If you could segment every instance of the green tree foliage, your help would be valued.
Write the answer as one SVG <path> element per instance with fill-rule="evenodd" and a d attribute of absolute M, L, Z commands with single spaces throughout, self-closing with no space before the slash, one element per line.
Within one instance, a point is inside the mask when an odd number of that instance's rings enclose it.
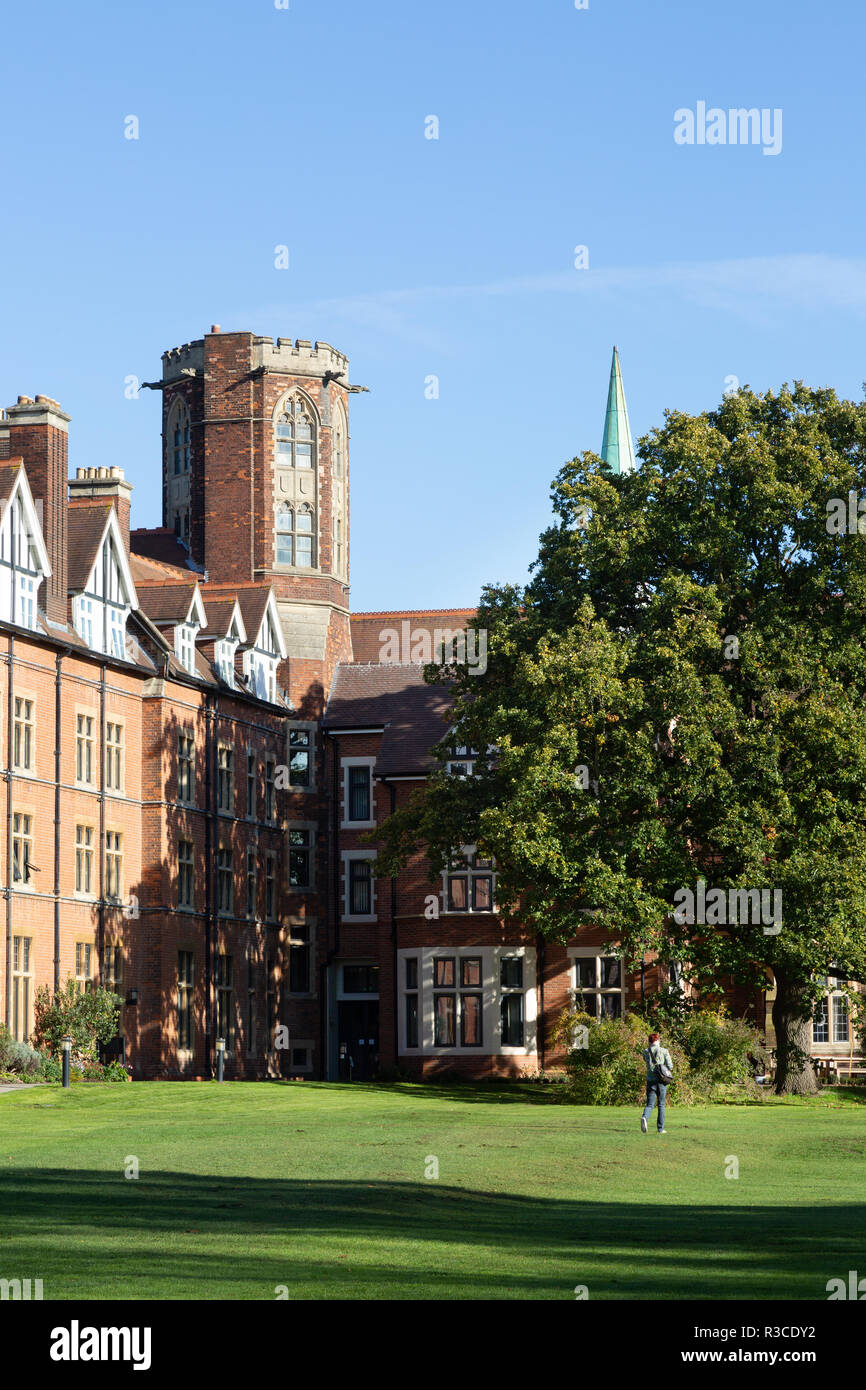
<path fill-rule="evenodd" d="M 725 1100 L 756 1100 L 763 1094 L 754 1081 L 757 1070 L 763 1070 L 767 1059 L 763 1038 L 753 1026 L 720 1010 L 691 1010 L 681 1017 L 676 1028 L 663 1032 L 662 1043 L 672 1056 L 674 1079 L 667 1098 L 676 1105 Z M 622 1018 L 596 1019 L 578 1008 L 564 1011 L 554 1035 L 567 1049 L 565 1098 L 576 1104 L 630 1105 L 643 1100 L 646 1092 L 646 1069 L 643 1051 L 647 1046 L 646 1018 L 631 1010 Z"/>
<path fill-rule="evenodd" d="M 55 995 L 46 985 L 36 991 L 34 1011 L 35 1019 L 34 1036 L 37 1047 L 46 1049 L 54 1057 L 60 1056 L 62 1039 L 66 1036 L 73 1037 L 72 1058 L 83 1063 L 96 1058 L 97 1043 L 106 1043 L 116 1035 L 122 1003 L 120 996 L 102 988 L 80 991 L 75 982 L 71 977 Z"/>
<path fill-rule="evenodd" d="M 486 675 L 464 665 L 453 672 L 454 719 L 438 753 L 456 743 L 480 750 L 473 779 L 437 775 L 386 824 L 379 869 L 389 874 L 426 845 L 433 874 L 445 867 L 455 845 L 474 843 L 497 860 L 500 897 L 528 928 L 565 941 L 589 923 L 602 927 L 631 964 L 651 950 L 684 961 L 688 980 L 716 994 L 732 980 L 756 988 L 776 980 L 777 1089 L 808 1092 L 816 1086 L 808 1056 L 808 1027 L 823 975 L 866 979 L 866 535 L 835 532 L 828 523 L 866 492 L 866 407 L 799 384 L 761 396 L 745 388 L 698 417 L 672 411 L 640 444 L 641 467 L 633 475 L 612 475 L 596 455 L 585 454 L 564 467 L 552 486 L 555 523 L 542 537 L 533 579 L 527 587 L 487 587 L 476 624 L 489 633 Z M 768 933 L 760 920 L 698 926 L 673 919 L 674 895 L 700 877 L 712 888 L 782 890 L 782 930 Z"/>

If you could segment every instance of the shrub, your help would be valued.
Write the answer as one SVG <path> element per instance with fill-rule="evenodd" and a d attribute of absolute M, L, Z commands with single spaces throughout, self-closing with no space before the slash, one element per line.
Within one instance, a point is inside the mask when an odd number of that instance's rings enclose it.
<path fill-rule="evenodd" d="M 130 1073 L 123 1064 L 116 1060 L 104 1064 L 91 1056 L 70 1066 L 70 1079 L 74 1081 L 119 1082 L 129 1082 L 131 1078 Z"/>
<path fill-rule="evenodd" d="M 46 1054 L 24 1043 L 14 1039 L 5 1025 L 0 1025 L 0 1074 L 13 1075 L 29 1081 L 43 1081 L 60 1079 L 59 1065 L 55 1068 L 53 1060 Z"/>
<path fill-rule="evenodd" d="M 703 1090 L 752 1081 L 756 1071 L 765 1070 L 769 1062 L 769 1053 L 764 1039 L 747 1020 L 730 1018 L 723 1008 L 711 1010 L 697 1010 L 687 1018 L 682 1029 L 682 1044 L 694 1073 L 699 1074 Z"/>
<path fill-rule="evenodd" d="M 39 1052 L 25 1043 L 15 1040 L 4 1025 L 0 1025 L 0 1071 L 20 1076 L 25 1079 L 37 1076 L 39 1071 L 42 1059 Z"/>
<path fill-rule="evenodd" d="M 46 985 L 36 990 L 34 1038 L 39 1046 L 45 1048 L 56 1058 L 61 1054 L 63 1037 L 69 1035 L 73 1038 L 72 1059 L 84 1063 L 96 1058 L 97 1044 L 107 1042 L 116 1035 L 122 1002 L 119 996 L 100 987 L 89 991 L 79 991 L 74 980 L 68 978 L 65 987 L 53 995 Z"/>
<path fill-rule="evenodd" d="M 569 1010 L 562 1015 L 554 1036 L 569 1045 L 566 1063 L 567 1078 L 563 1098 L 577 1104 L 632 1105 L 645 1097 L 646 1067 L 641 1053 L 646 1046 L 646 1030 L 644 1022 L 631 1013 L 617 1019 L 610 1018 L 598 1020 L 581 1011 Z M 676 1081 L 668 1094 L 672 1102 L 690 1103 L 693 1098 L 687 1059 L 680 1045 L 673 1041 L 666 1043 L 672 1056 Z M 586 1047 L 572 1046 L 575 1035 L 580 1027 L 586 1027 Z"/>
<path fill-rule="evenodd" d="M 694 1008 L 682 1011 L 670 1031 L 662 1029 L 662 1041 L 673 1059 L 674 1081 L 668 1093 L 669 1103 L 689 1104 L 699 1101 L 765 1099 L 764 1091 L 753 1082 L 756 1071 L 765 1069 L 769 1056 L 764 1038 L 755 1027 L 742 1019 L 730 1018 L 723 1008 L 706 1009 Z M 645 1097 L 646 1073 L 642 1052 L 647 1044 L 648 1027 L 645 1011 L 627 1013 L 622 1019 L 597 1019 L 583 1012 L 572 1010 L 563 1013 L 554 1036 L 568 1046 L 564 1098 L 576 1104 L 636 1104 Z M 577 1028 L 586 1027 L 586 1047 L 573 1046 Z"/>

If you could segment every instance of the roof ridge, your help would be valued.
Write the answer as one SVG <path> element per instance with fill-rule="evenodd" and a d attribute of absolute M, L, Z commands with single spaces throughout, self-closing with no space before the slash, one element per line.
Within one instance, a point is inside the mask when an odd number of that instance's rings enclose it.
<path fill-rule="evenodd" d="M 181 571 L 181 576 L 178 580 L 168 579 L 140 579 L 136 581 L 136 586 L 144 586 L 176 587 L 179 585 L 190 585 L 195 583 L 196 579 L 195 575 L 190 575 L 188 579 Z"/>
<path fill-rule="evenodd" d="M 416 610 L 403 609 L 399 610 L 369 610 L 352 613 L 351 618 L 394 616 L 392 617 L 431 616 L 443 616 L 447 614 L 477 613 L 478 605 L 471 608 L 447 608 Z"/>

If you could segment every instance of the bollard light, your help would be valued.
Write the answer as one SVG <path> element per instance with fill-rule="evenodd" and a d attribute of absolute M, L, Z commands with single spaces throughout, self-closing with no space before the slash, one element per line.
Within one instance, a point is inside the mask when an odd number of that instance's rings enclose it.
<path fill-rule="evenodd" d="M 225 1038 L 218 1038 L 216 1043 L 217 1055 L 217 1081 L 223 1083 L 224 1068 L 225 1042 Z"/>
<path fill-rule="evenodd" d="M 63 1088 L 69 1089 L 70 1084 L 70 1070 L 71 1050 L 74 1039 L 67 1035 L 62 1038 L 63 1063 L 62 1084 Z"/>

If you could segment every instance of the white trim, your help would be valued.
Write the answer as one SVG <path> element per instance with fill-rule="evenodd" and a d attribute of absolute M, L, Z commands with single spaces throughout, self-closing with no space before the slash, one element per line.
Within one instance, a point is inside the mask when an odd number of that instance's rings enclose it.
<path fill-rule="evenodd" d="M 287 724 L 286 737 L 286 761 L 288 785 L 285 789 L 290 795 L 301 794 L 309 795 L 317 792 L 316 760 L 317 748 L 316 739 L 319 726 L 315 721 L 309 721 L 290 719 Z M 307 747 L 309 780 L 307 784 L 292 784 L 290 774 L 292 751 L 290 735 L 295 730 L 307 732 L 309 739 Z"/>
<path fill-rule="evenodd" d="M 398 985 L 398 1054 L 415 1057 L 428 1056 L 486 1057 L 491 1056 L 535 1056 L 537 1052 L 537 1010 L 536 949 L 528 946 L 452 946 L 444 943 L 438 946 L 400 949 L 397 953 Z M 479 1047 L 461 1046 L 450 1047 L 434 1046 L 433 959 L 445 956 L 455 957 L 457 973 L 453 990 L 437 990 L 438 993 L 482 993 L 482 1042 Z M 524 1046 L 501 1044 L 501 1014 L 500 959 L 515 956 L 523 958 Z M 406 1047 L 406 994 L 415 992 L 406 990 L 405 959 L 414 957 L 418 959 L 419 1047 Z M 461 989 L 459 981 L 459 961 L 466 957 L 480 958 L 482 962 L 482 982 L 478 989 Z M 458 1040 L 460 1023 L 458 1018 L 455 1022 Z"/>
<path fill-rule="evenodd" d="M 353 914 L 349 912 L 349 875 L 348 862 L 359 860 L 370 860 L 375 863 L 377 856 L 376 849 L 364 849 L 341 850 L 341 900 L 342 904 L 341 921 L 349 923 L 368 923 L 377 921 L 377 883 L 375 871 L 371 871 L 371 912 L 367 914 Z"/>
<path fill-rule="evenodd" d="M 340 762 L 342 773 L 341 829 L 366 829 L 373 828 L 377 825 L 376 816 L 375 779 L 373 775 L 373 769 L 377 760 L 377 755 L 341 757 Z M 369 771 L 370 803 L 370 818 L 363 820 L 348 819 L 349 803 L 349 768 L 366 767 Z"/>
<path fill-rule="evenodd" d="M 611 949 L 601 946 L 567 947 L 569 962 L 570 991 L 573 1000 L 577 992 L 575 960 L 596 958 L 596 975 L 597 985 L 595 989 L 584 991 L 598 997 L 604 994 L 611 995 L 619 993 L 621 1002 L 620 1007 L 620 1016 L 626 1016 L 626 979 L 625 962 L 620 959 L 621 975 L 621 983 L 619 988 L 601 988 L 601 967 L 600 963 L 602 958 L 615 958 Z M 600 1018 L 604 1016 L 597 1012 L 595 1017 Z"/>
<path fill-rule="evenodd" d="M 384 725 L 377 726 L 357 727 L 353 728 L 347 727 L 346 728 L 340 727 L 330 728 L 324 725 L 324 732 L 327 737 L 334 738 L 351 735 L 368 734 L 380 734 L 384 732 Z"/>

